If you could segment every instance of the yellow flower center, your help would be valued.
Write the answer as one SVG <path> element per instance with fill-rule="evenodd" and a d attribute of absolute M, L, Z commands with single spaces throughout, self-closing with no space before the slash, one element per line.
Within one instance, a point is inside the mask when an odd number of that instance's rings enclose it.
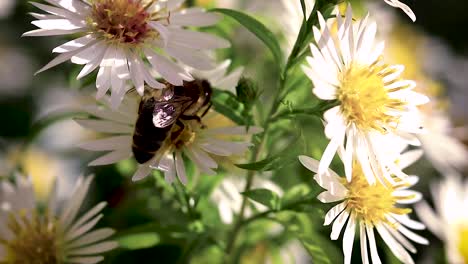
<path fill-rule="evenodd" d="M 410 213 L 411 209 L 396 207 L 396 201 L 405 198 L 413 198 L 411 197 L 399 197 L 392 194 L 396 188 L 401 187 L 403 183 L 388 188 L 379 182 L 374 185 L 370 185 L 365 177 L 361 167 L 358 162 L 354 162 L 352 179 L 349 183 L 343 178 L 343 182 L 348 191 L 347 201 L 348 203 L 347 208 L 350 212 L 355 213 L 358 219 L 372 225 L 384 222 L 389 223 L 386 217 L 390 213 L 402 215 Z"/>
<path fill-rule="evenodd" d="M 384 87 L 389 83 L 384 83 L 384 77 L 395 72 L 395 70 L 387 67 L 386 65 L 379 65 L 377 60 L 374 64 L 367 66 L 352 65 L 347 69 L 341 73 L 339 79 L 341 84 L 337 92 L 337 98 L 341 104 L 341 110 L 348 124 L 354 123 L 359 130 L 377 130 L 383 133 L 387 132 L 386 128 L 398 122 L 398 117 L 393 115 L 388 115 L 388 109 L 400 108 L 405 104 L 397 99 L 391 99 L 388 95 L 389 91 Z"/>
<path fill-rule="evenodd" d="M 465 264 L 468 264 L 468 225 L 464 225 L 461 229 L 460 234 L 460 236 L 458 248 L 463 260 Z"/>
<path fill-rule="evenodd" d="M 93 29 L 101 34 L 107 40 L 122 44 L 135 44 L 144 42 L 149 37 L 158 34 L 149 26 L 148 22 L 154 19 L 155 14 L 151 14 L 146 11 L 148 7 L 155 2 L 155 0 L 151 1 L 143 0 L 94 0 L 92 3 L 92 14 L 89 19 L 88 23 Z"/>
<path fill-rule="evenodd" d="M 9 230 L 13 235 L 13 239 L 8 241 L 0 238 L 0 242 L 6 249 L 6 263 L 13 264 L 23 264 L 27 263 L 46 264 L 54 264 L 63 263 L 64 258 L 60 249 L 57 237 L 57 229 L 54 221 L 48 221 L 48 219 L 41 217 L 36 213 L 29 218 L 22 211 L 19 216 L 10 215 L 7 226 Z"/>

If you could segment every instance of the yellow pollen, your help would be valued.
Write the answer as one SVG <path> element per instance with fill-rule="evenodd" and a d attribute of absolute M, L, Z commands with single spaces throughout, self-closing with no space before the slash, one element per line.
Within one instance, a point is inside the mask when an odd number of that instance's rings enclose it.
<path fill-rule="evenodd" d="M 370 185 L 365 177 L 361 167 L 358 162 L 354 162 L 353 169 L 352 179 L 349 183 L 343 178 L 343 183 L 348 190 L 347 203 L 348 201 L 347 210 L 348 210 L 356 215 L 359 220 L 363 221 L 367 224 L 373 225 L 384 222 L 390 224 L 386 218 L 387 215 L 392 213 L 402 215 L 410 213 L 411 209 L 396 207 L 396 201 L 400 199 L 411 198 L 413 197 L 399 197 L 392 195 L 393 192 L 397 186 L 387 187 L 378 182 L 374 185 Z"/>
<path fill-rule="evenodd" d="M 337 98 L 340 102 L 341 106 L 341 110 L 348 124 L 354 123 L 359 130 L 377 130 L 382 133 L 386 133 L 388 127 L 395 126 L 398 121 L 398 117 L 387 114 L 389 109 L 401 109 L 405 103 L 397 99 L 393 99 L 388 96 L 388 93 L 396 89 L 388 90 L 384 87 L 392 82 L 384 83 L 383 78 L 395 72 L 396 71 L 384 65 L 380 65 L 377 60 L 374 64 L 367 66 L 352 65 L 346 70 L 341 73 L 339 79 L 341 84 L 337 92 Z M 406 87 L 399 87 L 398 89 L 403 89 Z"/>
<path fill-rule="evenodd" d="M 56 264 L 63 263 L 64 256 L 60 249 L 60 243 L 57 237 L 57 229 L 54 221 L 49 221 L 47 218 L 39 216 L 36 212 L 28 217 L 23 211 L 18 215 L 10 214 L 9 220 L 7 226 L 9 230 L 13 235 L 13 239 L 8 241 L 6 240 L 0 239 L 0 245 L 4 246 L 6 250 L 6 263 L 13 264 L 35 263 L 40 264 Z"/>
<path fill-rule="evenodd" d="M 148 23 L 152 18 L 152 14 L 148 13 L 146 9 L 154 1 L 144 4 L 148 1 L 138 0 L 94 0 L 92 3 L 92 15 L 88 19 L 88 24 L 106 40 L 120 44 L 136 44 L 141 43 L 150 37 L 157 36 L 157 32 L 150 27 Z"/>
<path fill-rule="evenodd" d="M 191 121 L 184 122 L 185 127 L 181 130 L 177 130 L 173 131 L 171 135 L 172 145 L 177 149 L 181 149 L 185 146 L 187 146 L 193 143 L 196 137 L 196 131 L 201 125 L 198 121 L 194 120 L 189 120 Z"/>
<path fill-rule="evenodd" d="M 464 264 L 468 264 L 468 225 L 463 225 L 460 231 L 460 236 L 459 240 L 458 249 L 462 258 L 464 262 Z"/>

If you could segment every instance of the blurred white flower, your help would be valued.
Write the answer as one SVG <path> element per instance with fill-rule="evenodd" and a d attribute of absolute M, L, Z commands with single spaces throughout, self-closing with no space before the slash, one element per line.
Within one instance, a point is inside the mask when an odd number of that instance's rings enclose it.
<path fill-rule="evenodd" d="M 442 111 L 435 110 L 428 113 L 422 113 L 424 127 L 427 132 L 417 136 L 421 140 L 421 145 L 424 150 L 425 154 L 435 168 L 442 173 L 451 172 L 454 170 L 462 170 L 468 166 L 468 152 L 465 145 L 455 137 L 454 132 L 453 134 L 454 127 L 449 117 Z"/>
<path fill-rule="evenodd" d="M 194 26 L 207 26 L 215 24 L 219 19 L 218 15 L 206 12 L 200 8 L 181 9 L 184 0 L 153 1 L 147 0 L 72 0 L 68 1 L 48 0 L 49 5 L 32 2 L 33 5 L 49 14 L 31 13 L 38 20 L 31 22 L 41 29 L 26 32 L 23 36 L 46 36 L 74 34 L 79 33 L 80 37 L 55 48 L 53 52 L 61 54 L 37 72 L 39 73 L 70 59 L 75 64 L 85 65 L 79 74 L 78 79 L 85 76 L 99 68 L 96 84 L 98 90 L 97 97 L 102 98 L 110 88 L 112 93 L 111 102 L 112 108 L 117 108 L 124 96 L 128 88 L 127 84 L 131 82 L 139 94 L 143 96 L 145 83 L 152 88 L 164 89 L 164 84 L 156 81 L 150 72 L 155 71 L 171 84 L 176 85 L 182 85 L 184 81 L 189 81 L 193 79 L 185 70 L 177 65 L 172 59 L 197 69 L 206 70 L 212 69 L 215 65 L 204 52 L 208 50 L 230 47 L 230 42 L 207 33 L 194 31 L 184 28 Z M 151 65 L 148 65 L 142 57 L 146 58 Z"/>
<path fill-rule="evenodd" d="M 282 0 L 281 2 L 285 9 L 281 11 L 281 16 L 283 17 L 281 25 L 283 26 L 283 33 L 286 39 L 286 46 L 285 53 L 288 54 L 290 53 L 294 45 L 299 33 L 304 17 L 300 1 L 288 0 Z M 310 15 L 313 9 L 316 0 L 305 0 L 307 20 Z"/>
<path fill-rule="evenodd" d="M 16 1 L 18 0 L 0 0 L 0 19 L 6 18 L 10 16 L 11 13 L 16 5 Z"/>
<path fill-rule="evenodd" d="M 60 185 L 58 189 L 58 197 L 61 201 L 64 197 L 64 194 L 68 194 L 73 185 L 74 179 L 71 177 L 78 174 L 79 164 L 77 160 L 68 159 L 53 152 L 39 145 L 34 145 L 30 146 L 26 149 L 21 148 L 21 145 L 16 145 L 10 144 L 4 147 L 5 152 L 0 153 L 0 176 L 5 176 L 12 175 L 14 171 L 20 168 L 25 174 L 29 176 L 33 184 L 35 196 L 37 201 L 42 202 L 46 200 L 50 193 L 53 185 L 59 175 L 61 180 L 56 183 Z"/>
<path fill-rule="evenodd" d="M 426 203 L 422 202 L 416 205 L 415 209 L 420 219 L 425 223 L 429 230 L 445 243 L 446 254 L 450 263 L 456 264 L 461 263 L 468 263 L 468 181 L 463 182 L 458 175 L 446 175 L 445 179 L 441 182 L 432 186 L 432 193 L 435 211 Z"/>
<path fill-rule="evenodd" d="M 318 174 L 325 174 L 337 150 L 342 147 L 346 150 L 343 160 L 345 166 L 346 176 L 350 181 L 353 162 L 358 160 L 369 183 L 374 184 L 378 180 L 382 182 L 395 182 L 390 173 L 402 178 L 407 176 L 395 167 L 393 161 L 384 155 L 385 150 L 377 147 L 379 138 L 386 134 L 391 138 L 397 136 L 411 144 L 420 144 L 413 134 L 421 133 L 422 129 L 417 107 L 428 102 L 428 97 L 412 91 L 416 84 L 412 81 L 401 79 L 400 75 L 405 67 L 401 65 L 388 65 L 384 63 L 382 54 L 384 47 L 383 41 L 375 45 L 375 38 L 377 27 L 375 23 L 369 21 L 368 16 L 360 21 L 353 21 L 353 14 L 349 5 L 344 20 L 339 14 L 336 18 L 337 28 L 336 34 L 329 26 L 319 12 L 320 29 L 313 27 L 314 37 L 317 44 L 310 44 L 312 57 L 307 57 L 308 65 L 303 65 L 303 70 L 314 84 L 313 93 L 322 100 L 337 100 L 339 105 L 324 113 L 325 129 L 325 134 L 330 141 L 321 159 Z M 387 172 L 386 168 L 392 169 Z"/>
<path fill-rule="evenodd" d="M 0 262 L 5 263 L 68 263 L 87 264 L 100 262 L 105 259 L 101 254 L 117 247 L 117 242 L 106 240 L 114 234 L 114 230 L 107 228 L 102 228 L 91 231 L 103 215 L 99 214 L 106 205 L 106 201 L 99 203 L 80 217 L 78 217 L 78 213 L 86 196 L 93 177 L 81 178 L 78 181 L 72 194 L 67 200 L 62 208 L 61 212 L 58 212 L 55 190 L 51 195 L 45 213 L 41 214 L 38 209 L 31 180 L 17 174 L 16 179 L 16 184 L 12 184 L 7 181 L 2 181 L 0 187 Z"/>
<path fill-rule="evenodd" d="M 372 263 L 382 263 L 378 254 L 374 231 L 376 229 L 393 254 L 404 263 L 414 263 L 408 251 L 415 253 L 416 249 L 408 239 L 421 244 L 429 244 L 426 239 L 410 231 L 407 227 L 418 230 L 425 229 L 424 225 L 409 218 L 412 209 L 401 207 L 418 201 L 423 197 L 420 193 L 407 189 L 419 181 L 417 176 L 407 177 L 405 181 L 395 177 L 394 185 L 387 181 L 385 185 L 378 181 L 373 185 L 369 184 L 358 162 L 354 162 L 352 177 L 348 179 L 339 176 L 334 172 L 328 169 L 328 176 L 315 175 L 314 179 L 325 191 L 318 195 L 317 199 L 324 203 L 340 202 L 326 213 L 324 225 L 332 224 L 331 239 L 336 241 L 347 221 L 343 237 L 344 263 L 350 263 L 356 230 L 358 226 L 363 263 L 369 263 L 368 247 Z M 319 170 L 319 162 L 306 156 L 300 156 L 299 159 L 304 166 L 316 174 Z M 414 161 L 414 156 L 411 152 L 407 154 L 403 154 L 397 161 L 401 169 L 410 164 Z"/>
<path fill-rule="evenodd" d="M 33 68 L 34 63 L 28 55 L 20 50 L 11 46 L 3 46 L 3 43 L 0 47 L 0 61 L 9 62 L 0 64 L 0 93 L 2 96 L 21 95 L 25 93 L 32 80 Z M 18 74 L 19 71 L 22 74 Z"/>
<path fill-rule="evenodd" d="M 226 176 L 213 192 L 210 198 L 215 204 L 217 204 L 221 219 L 226 224 L 230 224 L 234 221 L 234 216 L 239 213 L 242 204 L 243 196 L 241 194 L 245 188 L 246 178 L 242 177 Z M 277 185 L 268 179 L 259 177 L 255 177 L 252 184 L 252 189 L 256 189 L 263 188 L 271 190 L 279 195 L 283 194 L 282 189 Z M 254 207 L 256 211 L 262 212 L 267 210 L 267 207 L 259 203 L 252 201 L 250 205 Z M 243 216 L 248 217 L 253 214 L 252 208 L 248 205 Z"/>

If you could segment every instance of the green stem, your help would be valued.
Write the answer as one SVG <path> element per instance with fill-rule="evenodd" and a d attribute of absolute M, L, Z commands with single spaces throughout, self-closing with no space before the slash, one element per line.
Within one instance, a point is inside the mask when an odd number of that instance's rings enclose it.
<path fill-rule="evenodd" d="M 256 162 L 260 156 L 269 129 L 279 108 L 280 104 L 284 97 L 283 93 L 290 68 L 297 63 L 296 59 L 300 54 L 301 49 L 303 48 L 305 39 L 302 31 L 308 30 L 307 25 L 309 21 L 304 20 L 301 31 L 298 35 L 294 46 L 289 56 L 286 64 L 280 76 L 279 86 L 274 96 L 273 103 L 263 123 L 264 132 L 260 136 L 259 143 L 255 146 L 251 156 L 250 163 Z M 244 215 L 247 205 L 248 198 L 244 195 L 239 214 L 235 221 L 233 229 L 228 239 L 225 252 L 226 253 L 225 258 L 227 263 L 232 262 L 230 257 L 237 238 L 244 222 Z M 244 192 L 248 191 L 251 189 L 253 181 L 255 175 L 255 171 L 248 171 L 247 176 L 247 180 L 244 188 Z M 319 0 L 314 7 L 313 13 L 315 17 L 308 20 L 312 19 L 316 20 L 316 12 L 326 5 Z"/>

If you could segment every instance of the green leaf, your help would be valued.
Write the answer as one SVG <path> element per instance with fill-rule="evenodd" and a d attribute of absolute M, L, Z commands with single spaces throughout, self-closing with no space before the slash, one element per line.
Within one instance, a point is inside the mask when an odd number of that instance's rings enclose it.
<path fill-rule="evenodd" d="M 241 102 L 239 102 L 236 96 L 230 92 L 217 90 L 214 90 L 213 93 L 211 102 L 212 102 L 214 108 L 217 112 L 222 114 L 230 119 L 236 123 L 240 125 L 244 125 L 248 123 L 248 116 L 243 115 L 245 107 Z"/>
<path fill-rule="evenodd" d="M 319 103 L 314 106 L 306 108 L 300 108 L 289 110 L 289 109 L 279 113 L 271 119 L 274 121 L 277 121 L 283 119 L 293 119 L 300 115 L 314 116 L 317 117 L 322 118 L 323 114 L 328 110 L 338 105 L 340 103 L 335 100 L 333 101 L 323 101 Z"/>
<path fill-rule="evenodd" d="M 281 69 L 283 64 L 283 54 L 280 47 L 279 43 L 274 34 L 263 24 L 251 16 L 236 10 L 220 8 L 216 8 L 209 11 L 218 12 L 228 16 L 234 19 L 255 35 L 268 47 L 273 55 L 275 60 Z"/>
<path fill-rule="evenodd" d="M 289 189 L 283 196 L 282 199 L 282 207 L 285 206 L 310 198 L 311 188 L 305 184 L 298 184 Z"/>
<path fill-rule="evenodd" d="M 311 217 L 317 217 L 314 215 L 289 211 L 282 211 L 274 216 L 286 229 L 288 232 L 299 240 L 312 258 L 314 263 L 323 264 L 342 263 L 341 254 L 337 249 L 335 245 L 331 243 L 329 239 L 324 237 L 315 229 L 317 225 L 313 224 L 314 222 Z"/>
<path fill-rule="evenodd" d="M 121 248 L 127 249 L 130 250 L 135 250 L 147 248 L 150 248 L 156 245 L 160 242 L 160 238 L 158 234 L 153 232 L 149 232 L 145 233 L 141 233 L 128 235 L 117 238 L 117 240 Z"/>
<path fill-rule="evenodd" d="M 259 171 L 264 171 L 268 170 L 268 168 L 272 167 L 271 164 L 273 164 L 280 160 L 282 158 L 279 156 L 272 156 L 263 160 L 256 162 L 244 164 L 234 164 L 238 167 L 246 170 Z"/>
<path fill-rule="evenodd" d="M 305 237 L 301 237 L 299 240 L 307 251 L 314 261 L 315 264 L 330 264 L 332 263 L 329 258 L 327 254 L 323 249 L 316 239 L 309 238 Z"/>
<path fill-rule="evenodd" d="M 300 0 L 302 12 L 303 12 L 304 20 L 305 21 L 308 19 L 307 14 L 306 5 L 304 0 Z"/>
<path fill-rule="evenodd" d="M 279 209 L 280 203 L 280 197 L 274 192 L 270 190 L 266 189 L 254 189 L 241 193 L 246 196 L 252 200 L 260 203 L 268 207 L 268 208 L 276 210 Z"/>

